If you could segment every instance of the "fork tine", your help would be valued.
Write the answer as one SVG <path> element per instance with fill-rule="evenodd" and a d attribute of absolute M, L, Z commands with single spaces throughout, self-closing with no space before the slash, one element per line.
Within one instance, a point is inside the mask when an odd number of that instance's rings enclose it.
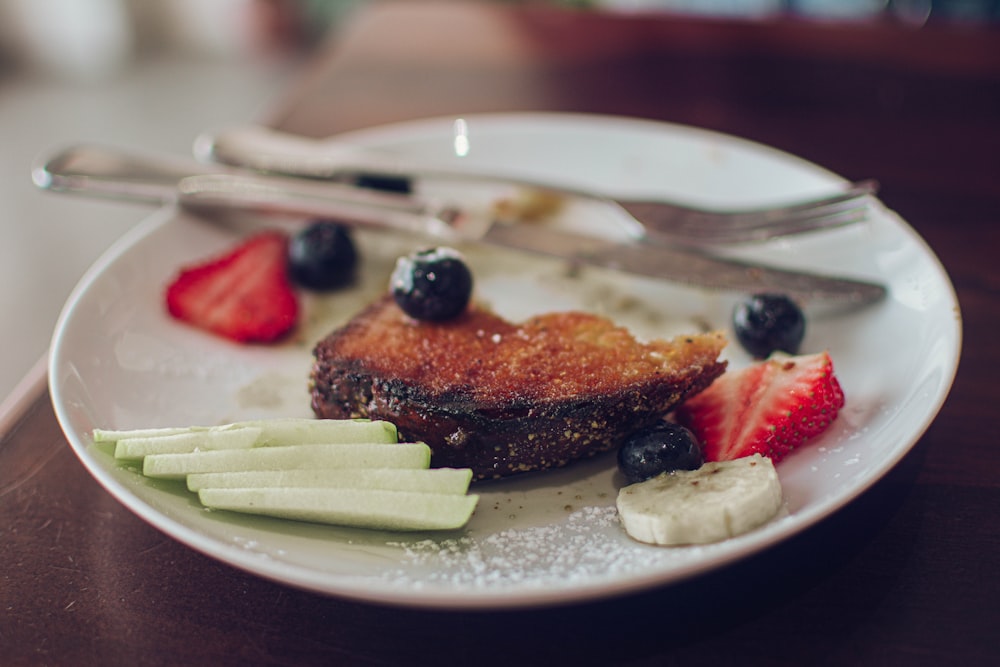
<path fill-rule="evenodd" d="M 707 213 L 700 223 L 723 226 L 728 228 L 741 227 L 756 227 L 780 225 L 787 221 L 795 221 L 852 209 L 866 207 L 868 202 L 867 196 L 875 192 L 878 186 L 873 180 L 853 185 L 850 189 L 832 196 L 805 202 L 775 207 L 741 211 Z M 709 217 L 712 221 L 708 222 Z"/>
<path fill-rule="evenodd" d="M 752 227 L 742 227 L 730 228 L 720 225 L 710 225 L 700 228 L 685 228 L 676 232 L 666 231 L 648 231 L 641 237 L 644 242 L 660 245 L 687 246 L 705 246 L 760 242 L 777 237 L 794 235 L 822 229 L 830 229 L 857 223 L 865 220 L 866 214 L 865 208 L 850 208 L 837 211 L 785 220 L 774 224 Z"/>
<path fill-rule="evenodd" d="M 864 207 L 853 207 L 847 209 L 816 212 L 812 215 L 802 215 L 794 218 L 790 218 L 771 224 L 752 227 L 736 228 L 728 230 L 720 226 L 705 236 L 701 237 L 704 241 L 717 244 L 728 243 L 759 242 L 781 236 L 787 236 L 825 229 L 830 229 L 860 222 L 865 219 L 867 213 Z M 693 241 L 698 237 L 692 236 Z"/>
<path fill-rule="evenodd" d="M 735 213 L 722 218 L 714 217 L 710 223 L 706 217 L 696 222 L 708 231 L 717 230 L 723 233 L 732 233 L 741 230 L 771 229 L 778 230 L 784 227 L 795 228 L 799 225 L 815 219 L 821 219 L 843 213 L 867 210 L 869 203 L 867 199 L 860 197 L 853 199 L 819 204 L 812 207 L 790 208 L 757 213 Z M 692 225 L 686 223 L 679 227 L 691 232 Z"/>
<path fill-rule="evenodd" d="M 654 209 L 647 209 L 641 203 L 631 202 L 625 208 L 635 217 L 643 221 L 644 237 L 647 242 L 698 245 L 734 243 L 766 240 L 770 238 L 859 222 L 864 218 L 868 205 L 867 195 L 877 192 L 877 184 L 874 180 L 858 182 L 845 190 L 829 197 L 772 208 L 766 208 L 740 212 L 679 210 L 667 220 L 652 215 Z"/>
<path fill-rule="evenodd" d="M 758 229 L 779 229 L 785 226 L 794 227 L 802 222 L 843 212 L 866 209 L 867 203 L 863 198 L 802 209 L 748 213 L 717 214 L 707 213 L 686 215 L 662 231 L 674 234 L 710 234 L 719 233 L 728 235 L 737 234 L 742 230 L 751 231 Z"/>
<path fill-rule="evenodd" d="M 731 215 L 762 215 L 772 218 L 780 218 L 787 217 L 799 212 L 806 212 L 817 209 L 851 202 L 862 199 L 866 196 L 876 193 L 878 189 L 878 182 L 872 179 L 853 183 L 847 188 L 833 195 L 825 197 L 775 207 L 771 206 L 747 211 L 740 213 L 735 213 Z"/>

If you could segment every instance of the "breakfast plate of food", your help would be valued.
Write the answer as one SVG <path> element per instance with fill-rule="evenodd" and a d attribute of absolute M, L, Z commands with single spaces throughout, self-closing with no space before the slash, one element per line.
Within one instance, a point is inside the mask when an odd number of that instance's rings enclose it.
<path fill-rule="evenodd" d="M 881 301 L 853 306 L 712 289 L 470 242 L 447 245 L 410 234 L 346 227 L 337 221 L 251 216 L 222 223 L 173 206 L 158 210 L 115 244 L 83 277 L 61 314 L 52 342 L 49 388 L 59 422 L 84 467 L 122 504 L 165 534 L 203 553 L 262 577 L 338 597 L 416 607 L 491 609 L 582 601 L 667 585 L 745 558 L 801 532 L 855 499 L 900 461 L 932 421 L 950 390 L 961 348 L 961 320 L 951 283 L 934 254 L 904 221 L 872 196 L 864 221 L 832 229 L 717 249 L 724 257 L 788 268 L 854 276 L 887 286 Z M 626 195 L 660 195 L 704 205 L 751 206 L 820 195 L 843 185 L 844 179 L 802 159 L 741 139 L 683 126 L 631 119 L 567 114 L 500 114 L 462 118 L 462 150 L 457 149 L 454 119 L 432 119 L 351 133 L 336 140 L 408 158 L 424 158 Z M 602 224 L 602 214 L 574 204 L 546 212 L 565 226 Z M 758 314 L 778 312 L 778 342 L 760 345 Z M 325 244 L 337 258 L 318 271 L 312 253 Z"/>

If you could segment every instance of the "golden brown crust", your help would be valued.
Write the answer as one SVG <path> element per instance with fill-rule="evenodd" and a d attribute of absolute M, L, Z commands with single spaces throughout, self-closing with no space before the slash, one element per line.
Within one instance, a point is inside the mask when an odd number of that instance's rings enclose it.
<path fill-rule="evenodd" d="M 643 344 L 605 318 L 581 312 L 550 313 L 515 325 L 475 305 L 457 319 L 443 323 L 420 322 L 406 316 L 389 298 L 380 299 L 317 345 L 311 381 L 313 410 L 324 418 L 367 417 L 391 420 L 406 440 L 422 440 L 432 447 L 434 466 L 472 467 L 477 478 L 498 477 L 529 470 L 560 466 L 573 460 L 616 447 L 631 432 L 663 417 L 673 406 L 708 386 L 726 367 L 718 357 L 726 342 L 721 333 L 703 334 Z"/>

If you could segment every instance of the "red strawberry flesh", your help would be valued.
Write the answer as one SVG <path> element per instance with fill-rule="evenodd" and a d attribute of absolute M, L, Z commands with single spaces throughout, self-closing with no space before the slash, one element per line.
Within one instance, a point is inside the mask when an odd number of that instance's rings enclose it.
<path fill-rule="evenodd" d="M 773 358 L 736 371 L 729 371 L 716 379 L 709 388 L 685 402 L 676 412 L 677 420 L 695 433 L 700 441 L 706 461 L 730 460 L 759 453 L 777 462 L 793 449 L 816 437 L 830 426 L 844 404 L 844 394 L 834 373 L 833 364 L 828 352 L 818 354 Z"/>
<path fill-rule="evenodd" d="M 171 315 L 192 325 L 238 342 L 273 342 L 287 335 L 295 326 L 298 316 L 298 301 L 287 275 L 287 235 L 270 230 L 253 236 L 225 255 L 182 270 L 167 288 L 166 304 Z"/>

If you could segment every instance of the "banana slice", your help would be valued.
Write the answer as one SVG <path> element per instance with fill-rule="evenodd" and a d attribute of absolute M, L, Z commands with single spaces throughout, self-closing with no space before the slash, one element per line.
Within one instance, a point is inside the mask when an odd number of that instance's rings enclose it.
<path fill-rule="evenodd" d="M 634 539 L 642 542 L 661 545 L 700 544 L 715 542 L 747 532 L 765 523 L 776 515 L 782 502 L 782 491 L 776 471 L 770 459 L 757 454 L 725 462 L 708 462 L 697 470 L 668 473 L 621 488 L 617 498 L 617 507 L 620 519 L 627 533 Z"/>

